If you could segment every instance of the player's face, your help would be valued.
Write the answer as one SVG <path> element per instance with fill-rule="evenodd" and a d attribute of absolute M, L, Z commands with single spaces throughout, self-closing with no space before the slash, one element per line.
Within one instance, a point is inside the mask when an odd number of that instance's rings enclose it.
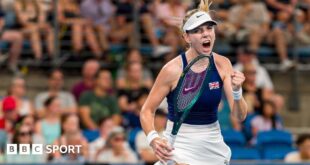
<path fill-rule="evenodd" d="M 190 43 L 191 47 L 192 48 L 196 50 L 199 54 L 209 55 L 212 51 L 214 45 L 215 37 L 215 27 L 214 25 L 209 23 L 206 23 L 190 31 L 185 34 L 188 37 L 185 37 L 188 43 Z"/>

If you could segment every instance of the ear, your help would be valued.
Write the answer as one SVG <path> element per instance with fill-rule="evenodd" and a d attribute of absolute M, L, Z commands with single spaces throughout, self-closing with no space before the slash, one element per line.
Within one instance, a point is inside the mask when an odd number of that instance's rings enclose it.
<path fill-rule="evenodd" d="M 186 43 L 189 44 L 191 43 L 189 36 L 189 34 L 184 32 L 182 35 Z"/>

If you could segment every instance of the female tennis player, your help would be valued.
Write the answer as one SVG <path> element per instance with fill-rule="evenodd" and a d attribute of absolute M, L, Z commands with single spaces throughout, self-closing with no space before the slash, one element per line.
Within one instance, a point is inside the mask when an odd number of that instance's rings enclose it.
<path fill-rule="evenodd" d="M 208 0 L 201 0 L 199 8 L 189 11 L 184 18 L 182 26 L 183 37 L 189 45 L 189 49 L 169 62 L 162 68 L 150 93 L 141 111 L 140 120 L 148 141 L 160 161 L 156 164 L 164 164 L 173 160 L 177 164 L 204 165 L 220 165 L 229 164 L 231 152 L 228 146 L 224 143 L 217 117 L 218 106 L 220 102 L 223 88 L 233 114 L 232 115 L 241 122 L 246 118 L 247 106 L 242 96 L 242 90 L 241 86 L 245 79 L 244 75 L 240 72 L 234 71 L 230 62 L 227 58 L 212 52 L 215 39 L 215 26 L 217 23 L 210 17 Z M 200 55 L 209 56 L 209 63 L 210 67 L 207 73 L 208 78 L 202 84 L 206 84 L 204 88 L 200 88 L 202 93 L 189 112 L 180 128 L 172 147 L 169 143 L 168 139 L 175 120 L 174 103 L 176 88 L 179 84 L 180 78 L 187 65 L 191 64 L 191 61 Z M 158 106 L 166 96 L 167 97 L 168 107 L 168 120 L 164 136 L 166 137 L 160 137 L 154 128 L 154 115 Z M 182 89 L 184 94 L 190 91 L 192 87 Z M 194 84 L 193 82 L 187 84 Z"/>

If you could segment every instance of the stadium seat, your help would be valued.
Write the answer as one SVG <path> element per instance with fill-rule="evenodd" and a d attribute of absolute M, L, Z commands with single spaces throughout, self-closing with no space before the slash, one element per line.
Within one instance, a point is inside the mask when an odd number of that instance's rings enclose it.
<path fill-rule="evenodd" d="M 269 131 L 259 132 L 257 136 L 257 146 L 262 147 L 275 147 L 280 146 L 278 147 L 288 146 L 292 146 L 292 142 L 293 142 L 291 133 L 288 132 L 283 130 L 271 130 L 273 131 Z"/>
<path fill-rule="evenodd" d="M 128 137 L 128 141 L 130 145 L 130 146 L 135 152 L 136 148 L 135 145 L 135 141 L 137 134 L 137 133 L 141 131 L 141 128 L 135 128 L 130 131 L 129 132 Z"/>
<path fill-rule="evenodd" d="M 99 130 L 83 130 L 82 132 L 84 136 L 87 140 L 89 142 L 91 142 L 96 139 L 100 136 L 100 134 Z"/>
<path fill-rule="evenodd" d="M 241 147 L 245 146 L 246 142 L 245 138 L 241 132 L 230 129 L 231 130 L 223 130 L 222 133 L 224 140 L 227 145 L 231 147 Z"/>
<path fill-rule="evenodd" d="M 283 160 L 288 153 L 294 150 L 292 147 L 287 147 L 275 148 L 269 147 L 271 148 L 264 149 L 262 154 L 262 158 L 266 160 Z"/>
<path fill-rule="evenodd" d="M 232 156 L 231 159 L 236 160 L 257 160 L 261 159 L 260 153 L 258 149 L 254 148 L 248 148 L 238 147 L 234 147 L 236 148 L 231 148 L 232 152 Z"/>
<path fill-rule="evenodd" d="M 256 145 L 258 149 L 259 147 L 263 159 L 283 159 L 287 153 L 293 150 L 292 143 L 293 142 L 291 133 L 288 132 L 283 130 L 273 130 L 271 131 L 259 132 L 257 136 L 257 143 Z"/>

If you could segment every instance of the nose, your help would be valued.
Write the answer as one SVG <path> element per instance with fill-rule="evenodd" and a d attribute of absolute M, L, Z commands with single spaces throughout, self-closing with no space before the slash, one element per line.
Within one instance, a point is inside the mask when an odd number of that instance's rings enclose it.
<path fill-rule="evenodd" d="M 210 34 L 210 30 L 207 28 L 203 28 L 202 31 L 202 36 L 205 37 L 209 36 Z"/>

